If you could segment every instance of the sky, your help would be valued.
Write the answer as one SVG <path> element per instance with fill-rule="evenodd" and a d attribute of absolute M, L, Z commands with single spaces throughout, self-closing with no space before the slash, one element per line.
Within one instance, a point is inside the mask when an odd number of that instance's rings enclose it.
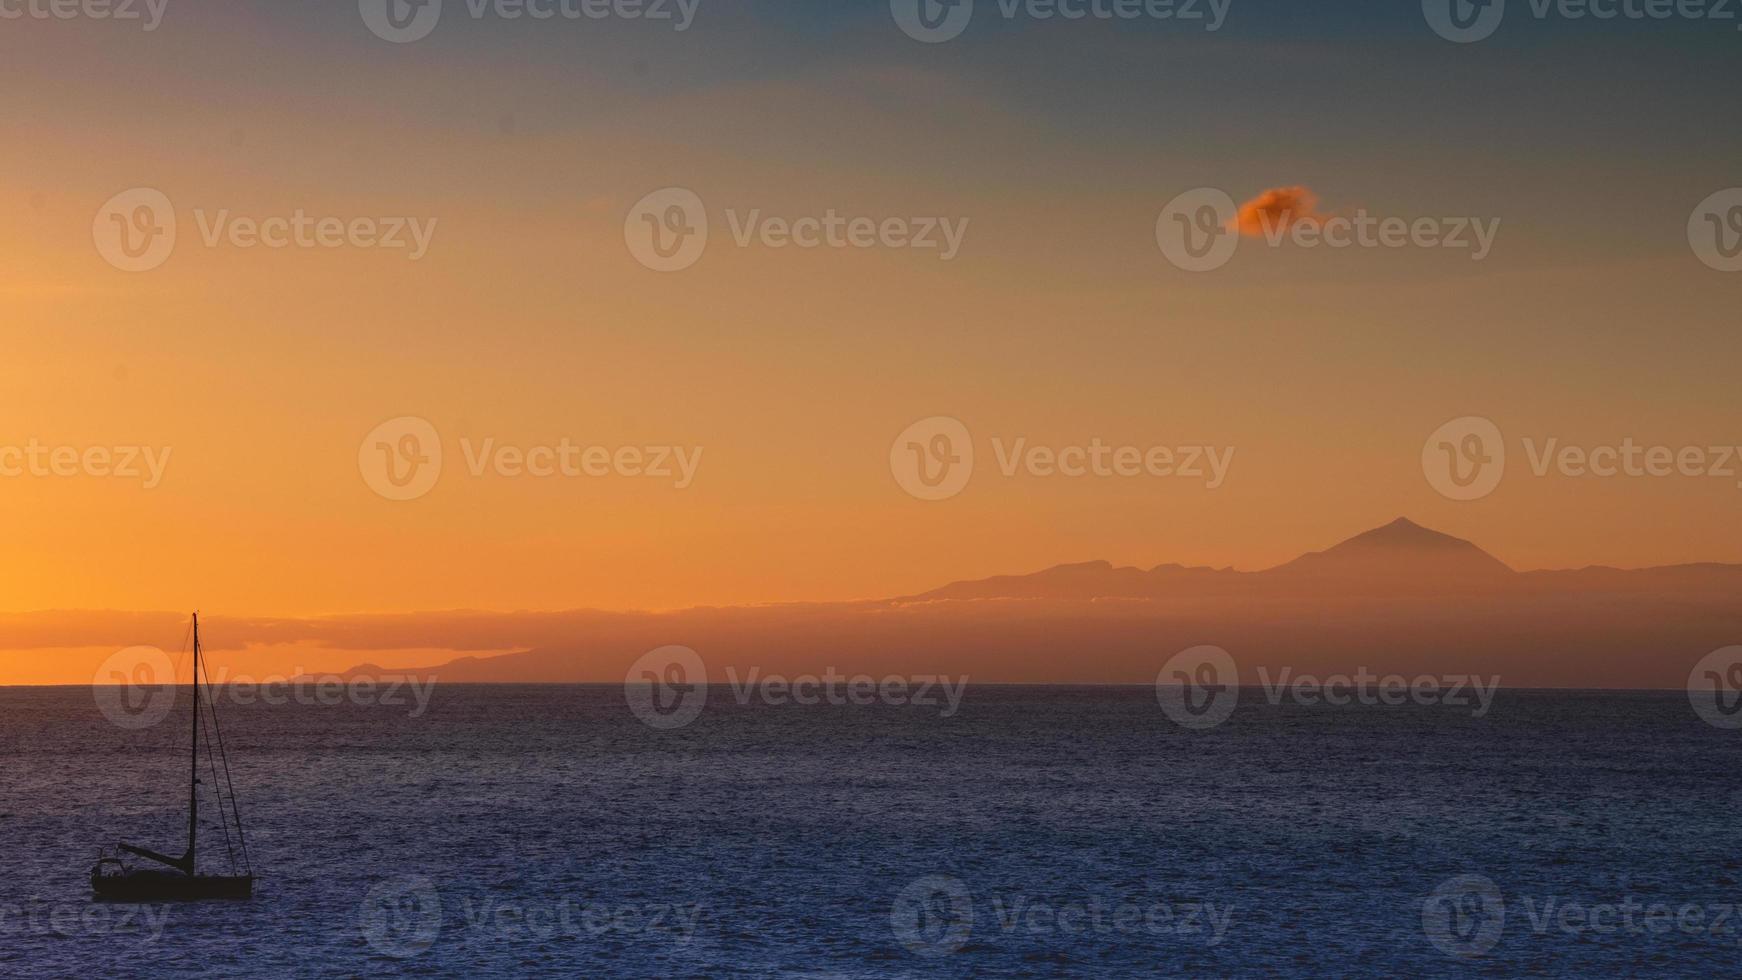
<path fill-rule="evenodd" d="M 154 30 L 110 19 L 0 19 L 0 339 L 0 447 L 136 448 L 162 462 L 159 476 L 0 475 L 0 610 L 201 610 L 260 616 L 479 610 L 638 609 L 865 598 L 1085 560 L 1265 568 L 1402 516 L 1476 542 L 1518 569 L 1742 560 L 1742 476 L 1594 477 L 1532 472 L 1532 447 L 1742 446 L 1736 390 L 1742 275 L 1710 269 L 1689 246 L 1689 217 L 1712 194 L 1742 185 L 1737 23 L 1543 20 L 1517 0 L 1492 38 L 1461 45 L 1435 35 L 1417 4 L 1233 2 L 1217 31 L 1182 22 L 1010 19 L 984 0 L 959 38 L 928 45 L 904 35 L 887 3 L 701 2 L 687 30 L 631 19 L 511 20 L 450 0 L 429 36 L 399 45 L 372 34 L 357 3 L 170 0 Z M 1284 187 L 1310 188 L 1323 214 L 1498 221 L 1491 248 L 1311 248 L 1247 235 L 1223 268 L 1180 269 L 1157 244 L 1158 217 L 1179 194 L 1214 187 L 1238 203 Z M 1000 453 L 1021 445 L 1231 450 L 1225 477 L 1004 475 Z M 780 248 L 733 234 L 750 217 L 819 217 L 835 214 L 960 228 L 959 248 Z M 483 447 L 665 447 L 691 454 L 692 476 L 534 476 L 467 462 Z M 428 247 L 247 248 L 206 228 L 295 214 L 422 224 Z M 1423 443 L 1449 420 L 1474 417 L 1504 433 L 1506 476 L 1480 499 L 1452 499 L 1424 475 Z M 941 416 L 972 435 L 973 476 L 948 499 L 924 500 L 905 489 L 890 450 L 911 424 Z M 644 196 L 676 186 L 706 203 L 708 247 L 689 268 L 656 272 L 628 244 Z M 173 202 L 175 249 L 158 268 L 124 272 L 99 247 L 106 201 L 140 187 Z M 388 499 L 366 474 L 379 425 L 405 417 L 425 422 L 442 448 L 440 479 L 414 499 Z"/>

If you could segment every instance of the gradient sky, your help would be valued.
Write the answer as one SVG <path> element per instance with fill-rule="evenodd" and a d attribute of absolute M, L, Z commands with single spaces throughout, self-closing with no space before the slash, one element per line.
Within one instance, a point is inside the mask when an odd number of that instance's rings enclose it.
<path fill-rule="evenodd" d="M 1742 444 L 1737 381 L 1742 278 L 1703 267 L 1686 246 L 1688 213 L 1711 192 L 1742 184 L 1742 114 L 1732 93 L 1742 42 L 1733 25 L 1533 22 L 1520 2 L 1493 40 L 1454 46 L 1429 32 L 1415 3 L 1309 4 L 1238 0 L 1217 34 L 1178 24 L 1004 23 L 984 15 L 956 42 L 921 46 L 898 32 L 884 3 L 703 2 L 688 33 L 643 23 L 470 21 L 452 9 L 431 38 L 401 47 L 371 36 L 353 4 L 173 0 L 156 33 L 109 22 L 0 21 L 8 87 L 0 105 L 0 444 L 173 446 L 163 485 L 85 478 L 0 479 L 0 609 L 188 609 L 286 615 L 437 609 L 641 608 L 878 596 L 1073 560 L 1266 567 L 1402 515 L 1474 541 L 1518 568 L 1742 560 L 1742 492 L 1731 479 L 1534 480 L 1519 459 L 1498 492 L 1472 504 L 1445 500 L 1424 481 L 1418 458 L 1426 434 L 1457 415 L 1491 417 L 1510 442 Z M 1278 185 L 1308 185 L 1331 211 L 1501 218 L 1495 253 L 1245 248 L 1229 268 L 1195 276 L 1170 267 L 1154 244 L 1155 215 L 1178 192 L 1207 185 L 1243 198 Z M 988 458 L 961 496 L 932 504 L 905 495 L 888 472 L 889 443 L 913 420 L 938 414 L 962 419 L 987 457 L 989 439 L 1237 447 L 1229 483 L 1214 492 L 1180 480 L 1000 479 Z M 683 444 L 706 447 L 696 485 L 681 491 L 636 480 L 468 479 L 457 460 L 460 437 L 509 443 Z M 817 214 L 831 207 L 848 214 L 969 217 L 963 254 L 734 249 L 721 211 Z M 199 248 L 193 209 L 438 218 L 431 254 Z M 637 265 L 622 241 L 625 212 L 649 190 L 692 187 L 713 209 L 715 241 L 695 268 L 663 276 Z M 139 185 L 160 188 L 177 204 L 183 242 L 162 269 L 130 276 L 106 265 L 91 243 L 91 217 L 110 195 Z M 450 467 L 433 493 L 412 502 L 383 501 L 358 477 L 358 442 L 385 418 L 426 417 L 445 437 Z"/>

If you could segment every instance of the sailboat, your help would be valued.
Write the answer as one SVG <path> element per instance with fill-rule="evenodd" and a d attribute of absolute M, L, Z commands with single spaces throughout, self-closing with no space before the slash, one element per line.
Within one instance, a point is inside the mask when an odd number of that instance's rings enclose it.
<path fill-rule="evenodd" d="M 202 670 L 197 612 L 193 617 L 193 683 L 192 742 L 188 810 L 187 852 L 177 858 L 123 842 L 117 846 L 124 853 L 164 867 L 133 867 L 118 856 L 101 855 L 91 870 L 91 884 L 97 900 L 128 902 L 188 901 L 212 899 L 250 899 L 255 878 L 248 858 L 246 845 L 215 710 L 208 710 L 216 737 L 216 753 L 208 746 L 214 790 L 218 791 L 217 805 L 232 873 L 225 875 L 200 874 L 196 863 L 200 780 L 199 752 L 202 721 L 200 693 Z M 236 845 L 240 845 L 240 868 L 237 848 L 231 841 L 222 799 L 227 788 L 236 831 Z M 217 784 L 217 761 L 223 764 L 223 784 Z"/>

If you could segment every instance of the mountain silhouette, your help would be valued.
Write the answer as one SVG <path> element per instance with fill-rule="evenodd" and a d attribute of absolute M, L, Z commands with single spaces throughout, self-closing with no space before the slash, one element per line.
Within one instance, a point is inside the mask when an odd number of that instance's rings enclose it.
<path fill-rule="evenodd" d="M 1465 673 L 1499 677 L 1506 687 L 1682 689 L 1693 664 L 1714 649 L 1742 642 L 1742 565 L 1694 564 L 1635 570 L 1603 568 L 1516 572 L 1475 544 L 1401 519 L 1272 568 L 1244 571 L 1166 564 L 1144 569 L 1094 561 L 952 584 L 917 595 L 881 600 L 694 609 L 663 613 L 539 613 L 524 652 L 454 661 L 426 671 L 448 682 L 584 681 L 618 683 L 637 656 L 668 643 L 689 646 L 702 654 L 714 684 L 745 678 L 751 670 L 792 677 L 832 669 L 873 675 L 963 674 L 980 683 L 1152 683 L 1161 663 L 1174 652 L 1202 644 L 1222 646 L 1237 659 L 1245 683 L 1257 683 L 1257 669 L 1324 675 L 1367 670 L 1411 676 Z M 482 633 L 503 637 L 517 620 L 480 614 L 443 620 L 442 629 L 478 649 Z"/>
<path fill-rule="evenodd" d="M 1205 643 L 1229 649 L 1243 672 L 1264 668 L 1323 674 L 1366 669 L 1410 675 L 1467 672 L 1501 676 L 1504 686 L 1683 689 L 1693 664 L 1717 648 L 1742 643 L 1742 565 L 1707 563 L 1627 570 L 1600 566 L 1565 570 L 1515 571 L 1473 543 L 1401 519 L 1271 568 L 1249 571 L 1165 564 L 1145 569 L 1094 561 L 957 583 L 916 595 L 849 602 L 800 602 L 655 612 L 565 611 L 362 614 L 319 618 L 213 618 L 214 630 L 237 649 L 301 645 L 362 653 L 375 663 L 435 665 L 383 669 L 379 674 L 422 674 L 447 682 L 582 682 L 620 684 L 635 658 L 663 645 L 687 645 L 702 654 L 714 684 L 745 678 L 750 670 L 793 677 L 832 669 L 869 675 L 965 674 L 978 683 L 1151 683 L 1166 656 Z M 178 629 L 176 616 L 155 613 L 47 612 L 0 615 L 0 649 L 123 646 Z"/>
<path fill-rule="evenodd" d="M 1058 566 L 1028 575 L 1004 576 L 953 583 L 904 600 L 1019 598 L 1144 598 L 1186 595 L 1221 595 L 1262 593 L 1323 594 L 1327 592 L 1381 594 L 1484 591 L 1513 585 L 1518 573 L 1471 542 L 1425 528 L 1403 517 L 1389 524 L 1357 535 L 1323 551 L 1308 553 L 1274 568 L 1251 572 L 1167 564 L 1146 570 L 1115 566 L 1103 561 Z"/>
<path fill-rule="evenodd" d="M 1360 534 L 1324 551 L 1307 554 L 1273 570 L 1277 572 L 1309 572 L 1315 574 L 1336 574 L 1409 571 L 1418 574 L 1441 576 L 1493 576 L 1515 574 L 1508 566 L 1470 542 L 1423 527 L 1403 517 L 1389 524 Z"/>

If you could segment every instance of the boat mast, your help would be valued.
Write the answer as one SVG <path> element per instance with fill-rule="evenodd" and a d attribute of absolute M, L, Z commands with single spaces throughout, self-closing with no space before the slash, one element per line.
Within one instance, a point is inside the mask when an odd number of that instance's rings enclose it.
<path fill-rule="evenodd" d="M 188 846 L 184 860 L 186 873 L 191 876 L 195 874 L 195 859 L 198 795 L 198 755 L 197 751 L 200 722 L 199 684 L 200 674 L 200 647 L 197 612 L 193 616 L 193 708 L 191 753 Z"/>
<path fill-rule="evenodd" d="M 199 696 L 200 666 L 200 648 L 197 613 L 193 616 L 193 716 L 191 721 L 190 782 L 190 793 L 188 813 L 188 846 L 185 855 L 180 858 L 173 858 L 148 849 L 125 843 L 118 844 L 121 850 L 174 868 L 191 877 L 197 877 L 196 852 L 198 798 L 198 740 L 201 724 Z M 222 802 L 220 797 L 220 816 L 222 812 Z"/>

